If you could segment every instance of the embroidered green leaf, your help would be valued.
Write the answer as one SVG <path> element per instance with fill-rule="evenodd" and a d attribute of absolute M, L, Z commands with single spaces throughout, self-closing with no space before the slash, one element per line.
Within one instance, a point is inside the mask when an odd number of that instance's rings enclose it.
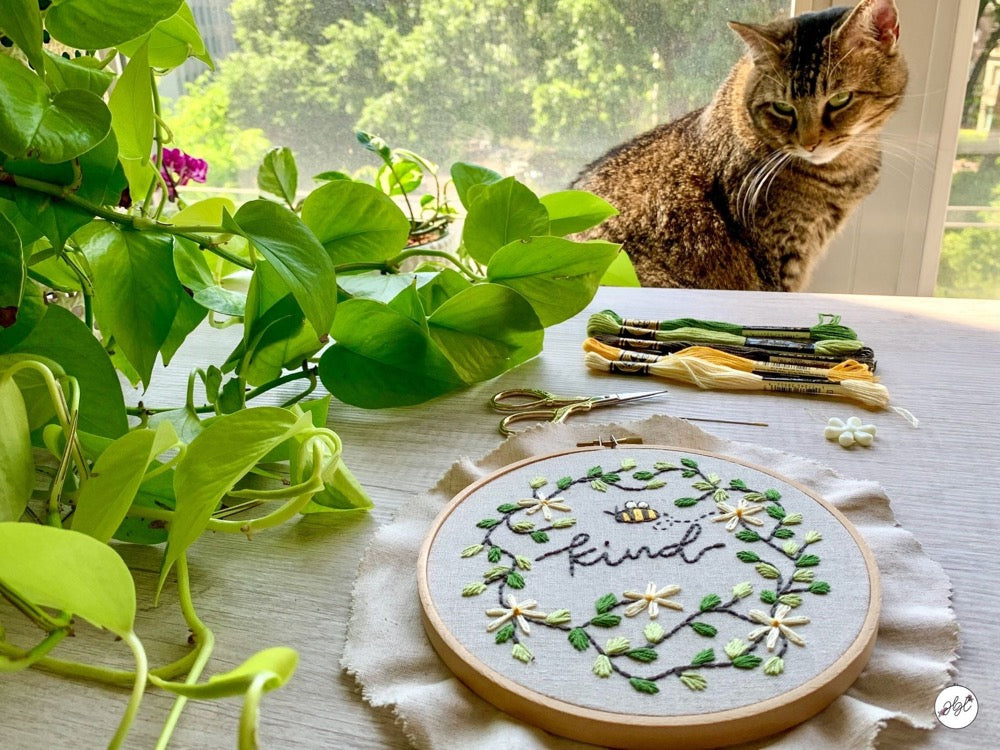
<path fill-rule="evenodd" d="M 479 521 L 476 525 L 477 527 L 485 529 L 489 529 L 496 526 L 501 522 L 497 519 L 487 518 Z"/>
<path fill-rule="evenodd" d="M 632 470 L 637 466 L 637 462 L 631 458 L 623 458 L 620 465 L 621 470 L 626 471 Z"/>
<path fill-rule="evenodd" d="M 620 475 L 617 473 L 607 473 L 602 476 L 603 481 L 609 484 L 613 484 L 620 481 Z"/>
<path fill-rule="evenodd" d="M 593 490 L 601 492 L 606 492 L 607 488 L 607 484 L 599 479 L 595 479 L 590 482 L 590 486 Z"/>
<path fill-rule="evenodd" d="M 531 653 L 526 647 L 519 643 L 516 643 L 512 649 L 511 655 L 515 659 L 524 663 L 528 663 L 533 659 L 533 655 Z"/>
<path fill-rule="evenodd" d="M 533 521 L 519 521 L 511 525 L 512 530 L 519 533 L 525 533 L 530 531 L 536 527 Z"/>
<path fill-rule="evenodd" d="M 685 686 L 694 691 L 700 691 L 707 688 L 707 681 L 704 676 L 697 672 L 686 671 L 679 674 L 679 679 Z"/>
<path fill-rule="evenodd" d="M 811 554 L 803 554 L 796 560 L 795 565 L 800 568 L 817 566 L 820 562 L 820 558 L 818 556 Z"/>
<path fill-rule="evenodd" d="M 575 627 L 568 633 L 568 639 L 571 645 L 578 651 L 586 651 L 591 643 L 589 637 L 584 629 L 579 627 Z"/>
<path fill-rule="evenodd" d="M 812 544 L 818 542 L 822 540 L 822 535 L 818 531 L 814 530 L 809 530 L 806 534 L 804 538 L 806 543 Z"/>
<path fill-rule="evenodd" d="M 625 652 L 626 656 L 640 662 L 647 663 L 654 661 L 659 657 L 655 649 L 644 647 L 639 648 L 635 648 Z"/>
<path fill-rule="evenodd" d="M 708 482 L 704 481 L 700 481 L 692 483 L 692 487 L 699 490 L 704 491 L 714 490 L 714 485 Z"/>
<path fill-rule="evenodd" d="M 697 498 L 687 497 L 683 497 L 681 498 L 675 499 L 674 504 L 678 507 L 690 507 L 695 505 L 699 502 Z"/>
<path fill-rule="evenodd" d="M 614 627 L 620 624 L 621 620 L 620 616 L 608 613 L 595 616 L 590 622 L 593 625 L 607 628 Z"/>
<path fill-rule="evenodd" d="M 781 498 L 780 492 L 773 488 L 765 491 L 764 496 L 769 500 L 773 502 L 778 502 Z"/>
<path fill-rule="evenodd" d="M 483 582 L 475 582 L 466 585 L 462 590 L 462 597 L 469 597 L 478 595 L 485 591 L 487 587 Z"/>
<path fill-rule="evenodd" d="M 753 585 L 749 582 L 742 582 L 735 585 L 732 589 L 732 593 L 733 597 L 742 599 L 748 597 L 753 591 Z"/>
<path fill-rule="evenodd" d="M 739 638 L 734 638 L 725 645 L 724 650 L 727 655 L 730 659 L 734 659 L 745 653 L 749 647 L 749 643 Z"/>
<path fill-rule="evenodd" d="M 694 460 L 690 458 L 681 458 L 680 463 L 684 466 L 693 469 L 698 469 L 698 463 Z"/>
<path fill-rule="evenodd" d="M 761 601 L 767 604 L 773 604 L 777 601 L 777 597 L 776 593 L 772 590 L 768 589 L 763 589 L 760 593 L 759 597 Z"/>
<path fill-rule="evenodd" d="M 656 644 L 663 640 L 665 636 L 665 631 L 662 626 L 655 622 L 651 622 L 647 625 L 646 625 L 643 631 L 644 636 L 649 643 Z"/>
<path fill-rule="evenodd" d="M 604 649 L 605 653 L 609 655 L 617 655 L 626 652 L 630 647 L 630 643 L 628 639 L 623 637 L 615 637 L 609 639 L 606 643 Z"/>
<path fill-rule="evenodd" d="M 778 597 L 778 602 L 794 608 L 800 606 L 802 602 L 801 596 L 797 594 L 784 594 Z"/>
<path fill-rule="evenodd" d="M 699 621 L 690 622 L 690 627 L 697 633 L 705 637 L 714 637 L 717 633 L 717 628 L 711 624 Z"/>
<path fill-rule="evenodd" d="M 484 572 L 483 576 L 486 581 L 496 580 L 504 576 L 509 572 L 509 568 L 503 565 L 499 565 L 491 568 Z"/>
<path fill-rule="evenodd" d="M 461 553 L 461 557 L 466 558 L 474 556 L 478 554 L 485 547 L 481 544 L 476 544 L 465 548 Z"/>
<path fill-rule="evenodd" d="M 786 541 L 782 546 L 782 550 L 788 557 L 793 558 L 799 552 L 799 548 L 798 544 L 792 541 Z"/>
<path fill-rule="evenodd" d="M 520 555 L 515 555 L 515 563 L 517 567 L 523 570 L 530 570 L 532 567 L 532 561 L 528 558 L 524 556 Z"/>
<path fill-rule="evenodd" d="M 546 485 L 548 481 L 545 477 L 538 476 L 530 479 L 529 486 L 533 489 L 538 489 Z"/>
<path fill-rule="evenodd" d="M 607 612 L 615 606 L 618 602 L 617 596 L 613 593 L 609 593 L 596 600 L 595 605 L 596 611 L 600 614 Z"/>
<path fill-rule="evenodd" d="M 788 539 L 794 536 L 794 531 L 790 529 L 786 528 L 777 528 L 773 533 L 773 537 L 780 539 Z"/>
<path fill-rule="evenodd" d="M 701 612 L 705 612 L 713 609 L 721 604 L 721 598 L 716 594 L 711 594 L 704 597 L 701 601 L 699 607 Z"/>
<path fill-rule="evenodd" d="M 766 499 L 762 493 L 756 492 L 750 491 L 752 492 L 747 492 L 744 496 L 748 502 L 760 502 Z"/>
<path fill-rule="evenodd" d="M 766 579 L 777 579 L 780 575 L 780 571 L 772 565 L 768 563 L 761 562 L 755 565 L 755 569 L 759 575 Z"/>
<path fill-rule="evenodd" d="M 606 655 L 602 654 L 596 658 L 592 668 L 593 673 L 599 677 L 606 678 L 612 674 L 613 668 L 610 660 Z"/>
<path fill-rule="evenodd" d="M 497 511 L 504 514 L 510 513 L 518 510 L 520 506 L 516 504 L 511 503 L 507 503 L 497 507 Z"/>
<path fill-rule="evenodd" d="M 809 591 L 812 593 L 822 595 L 829 593 L 831 589 L 830 584 L 824 581 L 816 581 L 809 586 Z"/>
<path fill-rule="evenodd" d="M 515 629 L 513 623 L 508 623 L 499 630 L 497 632 L 495 636 L 495 642 L 498 644 L 502 644 L 511 639 L 515 633 Z"/>
<path fill-rule="evenodd" d="M 603 470 L 601 466 L 594 466 L 588 470 L 587 475 L 588 478 L 592 478 L 599 477 L 603 474 Z"/>
<path fill-rule="evenodd" d="M 645 486 L 645 490 L 652 490 L 661 488 L 667 485 L 665 480 L 659 479 L 655 479 L 648 482 Z"/>
<path fill-rule="evenodd" d="M 530 535 L 533 540 L 537 543 L 545 543 L 549 541 L 548 535 L 543 531 L 533 531 Z"/>
<path fill-rule="evenodd" d="M 633 688 L 639 692 L 647 694 L 655 694 L 659 692 L 659 689 L 655 683 L 656 682 L 635 677 L 631 677 L 629 681 Z"/>
<path fill-rule="evenodd" d="M 730 480 L 730 485 L 731 488 L 739 490 L 744 490 L 748 487 L 743 480 L 737 478 Z"/>
<path fill-rule="evenodd" d="M 742 561 L 746 563 L 753 563 L 761 561 L 759 557 L 756 553 L 748 550 L 741 550 L 736 553 L 737 558 Z"/>
<path fill-rule="evenodd" d="M 713 501 L 718 503 L 724 502 L 729 499 L 729 494 L 726 490 L 722 489 L 717 489 L 713 494 Z"/>
<path fill-rule="evenodd" d="M 812 582 L 815 576 L 815 571 L 804 569 L 797 569 L 792 576 L 794 582 L 807 583 Z"/>
<path fill-rule="evenodd" d="M 545 617 L 544 622 L 551 625 L 558 625 L 567 623 L 572 619 L 570 611 L 566 609 L 559 609 L 550 613 Z"/>
<path fill-rule="evenodd" d="M 697 471 L 691 469 L 687 469 L 681 472 L 681 476 L 685 478 L 689 478 L 693 477 L 697 475 Z"/>
<path fill-rule="evenodd" d="M 552 527 L 558 529 L 571 527 L 576 523 L 576 519 L 572 517 L 566 517 L 555 520 L 552 524 Z"/>
<path fill-rule="evenodd" d="M 795 525 L 801 523 L 803 519 L 802 513 L 794 513 L 786 516 L 782 519 L 782 524 L 787 526 L 790 525 Z"/>
<path fill-rule="evenodd" d="M 665 471 L 678 468 L 677 466 L 668 462 L 659 461 L 654 463 L 654 469 L 661 471 Z"/>
<path fill-rule="evenodd" d="M 782 658 L 775 656 L 773 656 L 766 661 L 763 668 L 764 674 L 771 676 L 776 676 L 781 674 L 784 670 L 784 662 Z"/>
<path fill-rule="evenodd" d="M 734 534 L 735 537 L 740 540 L 747 543 L 751 543 L 759 541 L 760 537 L 758 533 L 748 529 L 742 529 Z"/>
<path fill-rule="evenodd" d="M 733 659 L 732 662 L 735 667 L 742 669 L 755 669 L 762 661 L 761 657 L 759 657 L 753 654 L 743 654 Z"/>
<path fill-rule="evenodd" d="M 766 505 L 766 511 L 769 516 L 778 520 L 785 518 L 786 512 L 781 506 L 777 505 Z"/>
<path fill-rule="evenodd" d="M 655 477 L 654 473 L 647 470 L 641 470 L 633 473 L 632 475 L 634 479 L 641 481 L 651 480 Z"/>
<path fill-rule="evenodd" d="M 574 481 L 572 477 L 567 476 L 558 480 L 556 484 L 557 484 L 558 489 L 562 490 L 566 489 L 572 485 Z"/>
<path fill-rule="evenodd" d="M 496 563 L 500 561 L 502 555 L 502 551 L 500 547 L 496 546 L 491 546 L 488 551 L 487 556 L 489 562 Z"/>
<path fill-rule="evenodd" d="M 709 648 L 699 652 L 692 658 L 691 663 L 692 666 L 700 666 L 715 661 L 715 653 L 713 649 Z"/>
<path fill-rule="evenodd" d="M 509 587 L 515 589 L 523 589 L 525 585 L 525 580 L 520 574 L 515 571 L 512 571 L 507 575 L 506 582 Z"/>

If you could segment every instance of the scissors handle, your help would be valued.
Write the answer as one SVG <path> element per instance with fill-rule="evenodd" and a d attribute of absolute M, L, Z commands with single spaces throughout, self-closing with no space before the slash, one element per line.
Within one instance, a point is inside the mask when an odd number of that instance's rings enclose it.
<path fill-rule="evenodd" d="M 572 414 L 578 411 L 586 411 L 593 407 L 590 401 L 583 402 L 574 402 L 555 408 L 520 411 L 514 411 L 503 418 L 499 424 L 499 431 L 506 436 L 516 434 L 516 431 L 510 428 L 511 422 L 530 421 L 560 423 Z"/>
<path fill-rule="evenodd" d="M 490 399 L 490 405 L 495 411 L 504 412 L 530 412 L 539 408 L 554 409 L 583 403 L 590 400 L 584 397 L 569 397 L 563 398 L 544 390 L 524 388 L 525 389 L 511 389 L 498 392 Z"/>

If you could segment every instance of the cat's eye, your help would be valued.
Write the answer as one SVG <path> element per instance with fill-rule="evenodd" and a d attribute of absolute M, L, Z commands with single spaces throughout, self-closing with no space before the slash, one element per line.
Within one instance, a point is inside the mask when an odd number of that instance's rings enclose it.
<path fill-rule="evenodd" d="M 835 110 L 845 108 L 852 100 L 853 96 L 851 92 L 840 92 L 831 97 L 827 102 L 827 106 L 831 109 Z"/>
<path fill-rule="evenodd" d="M 795 114 L 795 108 L 789 103 L 782 101 L 775 101 L 771 103 L 771 105 L 775 112 L 783 116 L 791 116 Z"/>

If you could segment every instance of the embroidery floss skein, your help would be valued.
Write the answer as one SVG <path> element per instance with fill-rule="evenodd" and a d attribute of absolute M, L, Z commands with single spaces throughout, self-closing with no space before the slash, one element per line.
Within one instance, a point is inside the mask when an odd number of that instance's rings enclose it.
<path fill-rule="evenodd" d="M 604 313 L 595 313 L 588 318 L 587 335 L 592 336 L 603 334 L 661 341 L 682 341 L 708 345 L 749 346 L 763 349 L 832 355 L 852 355 L 864 346 L 860 341 L 853 339 L 835 339 L 815 341 L 769 338 L 757 338 L 690 327 L 685 327 L 667 331 L 620 326 L 613 317 Z"/>
<path fill-rule="evenodd" d="M 763 375 L 743 371 L 695 358 L 670 355 L 657 362 L 647 363 L 620 362 L 606 358 L 591 350 L 585 354 L 586 365 L 592 369 L 605 372 L 629 374 L 648 374 L 667 379 L 691 384 L 706 389 L 783 392 L 837 396 L 849 399 L 870 407 L 882 409 L 889 407 L 889 393 L 882 384 L 860 380 L 848 380 L 838 383 L 828 381 L 771 375 Z"/>
<path fill-rule="evenodd" d="M 691 346 L 667 356 L 695 358 L 746 372 L 773 373 L 838 382 L 846 380 L 864 380 L 873 382 L 877 379 L 866 366 L 853 360 L 846 360 L 831 367 L 811 367 L 793 364 L 760 362 L 751 360 L 704 346 Z M 583 344 L 584 351 L 593 351 L 610 360 L 629 362 L 655 363 L 663 360 L 664 356 L 643 353 L 631 352 L 606 345 L 590 337 Z"/>
<path fill-rule="evenodd" d="M 614 319 L 620 326 L 664 331 L 682 328 L 697 328 L 705 330 L 732 334 L 745 337 L 819 340 L 840 339 L 850 340 L 858 338 L 855 331 L 840 324 L 841 316 L 825 313 L 819 314 L 819 324 L 808 328 L 802 327 L 747 326 L 725 322 L 687 318 L 668 320 L 648 320 L 623 318 L 611 310 L 605 310 L 600 313 Z"/>

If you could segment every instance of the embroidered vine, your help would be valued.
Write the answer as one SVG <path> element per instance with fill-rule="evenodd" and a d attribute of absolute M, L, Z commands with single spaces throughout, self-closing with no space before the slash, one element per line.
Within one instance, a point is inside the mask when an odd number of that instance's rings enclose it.
<path fill-rule="evenodd" d="M 624 677 L 640 694 L 657 694 L 664 679 L 674 676 L 688 690 L 707 690 L 712 669 L 758 670 L 771 678 L 782 674 L 789 644 L 803 648 L 807 642 L 801 631 L 811 620 L 799 611 L 809 595 L 827 595 L 832 587 L 815 576 L 821 559 L 810 548 L 823 539 L 817 530 L 796 535 L 805 518 L 800 513 L 787 513 L 777 489 L 754 489 L 737 477 L 724 484 L 719 474 L 703 472 L 695 458 L 685 457 L 677 464 L 659 461 L 647 469 L 627 457 L 611 472 L 595 465 L 580 477 L 563 476 L 549 490 L 549 479 L 538 475 L 529 481 L 530 495 L 497 506 L 497 515 L 481 519 L 476 525 L 483 535 L 460 553 L 464 559 L 484 554 L 490 566 L 460 592 L 468 598 L 493 590 L 497 605 L 486 609 L 487 628 L 498 644 L 511 644 L 511 657 L 526 664 L 536 658 L 526 644 L 534 625 L 564 632 L 572 649 L 597 652 L 591 671 L 599 678 Z M 575 618 L 566 607 L 549 608 L 523 595 L 535 563 L 565 558 L 572 577 L 577 566 L 618 565 L 628 560 L 677 557 L 682 563 L 695 564 L 708 552 L 727 548 L 734 542 L 742 543 L 735 558 L 753 567 L 759 582 L 737 581 L 726 594 L 686 592 L 678 582 L 632 581 L 632 585 L 598 598 L 588 619 Z M 603 510 L 609 522 L 667 531 L 679 523 L 687 525 L 681 539 L 659 547 L 647 545 L 613 552 L 608 541 L 594 543 L 590 532 L 580 532 L 556 548 L 548 547 L 553 538 L 577 524 L 572 503 L 591 500 L 584 493 L 607 493 L 610 487 L 631 493 L 663 490 L 674 473 L 695 491 L 669 501 L 631 501 Z M 689 656 L 678 656 L 669 641 L 688 630 L 713 643 Z M 727 540 L 696 548 L 704 529 Z M 744 602 L 756 591 L 764 610 Z M 689 509 L 706 510 L 690 517 L 679 517 Z"/>

